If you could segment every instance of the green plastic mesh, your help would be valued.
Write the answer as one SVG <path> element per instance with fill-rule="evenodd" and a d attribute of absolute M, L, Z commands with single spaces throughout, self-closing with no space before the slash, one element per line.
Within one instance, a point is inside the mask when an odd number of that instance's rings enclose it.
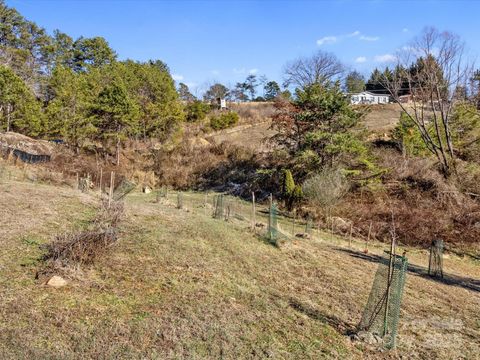
<path fill-rule="evenodd" d="M 82 192 L 86 193 L 90 190 L 93 185 L 93 184 L 91 180 L 91 176 L 89 175 L 85 176 L 87 177 L 83 177 L 79 178 L 78 187 Z"/>
<path fill-rule="evenodd" d="M 429 275 L 434 276 L 439 276 L 443 278 L 443 255 L 444 245 L 443 240 L 437 239 L 432 242 L 430 250 L 429 266 L 428 271 Z"/>
<path fill-rule="evenodd" d="M 156 197 L 156 201 L 158 202 L 163 198 L 167 198 L 167 188 L 166 186 L 162 186 L 161 188 L 157 190 Z"/>
<path fill-rule="evenodd" d="M 305 234 L 311 235 L 312 231 L 312 219 L 310 218 L 308 218 L 305 226 Z"/>
<path fill-rule="evenodd" d="M 214 210 L 213 217 L 216 219 L 223 219 L 224 217 L 224 194 L 214 195 Z"/>
<path fill-rule="evenodd" d="M 129 193 L 135 189 L 136 185 L 135 183 L 131 182 L 126 179 L 123 179 L 119 185 L 115 188 L 114 187 L 113 198 L 116 202 L 117 201 L 121 200 L 123 198 Z"/>
<path fill-rule="evenodd" d="M 276 244 L 278 240 L 278 211 L 277 204 L 273 203 L 270 207 L 269 214 L 268 226 L 267 231 L 267 237 L 270 242 Z"/>
<path fill-rule="evenodd" d="M 177 194 L 177 209 L 182 209 L 183 207 L 183 193 L 179 192 Z"/>
<path fill-rule="evenodd" d="M 231 219 L 229 218 L 234 218 L 235 214 L 235 200 L 231 198 L 227 198 L 227 200 L 225 203 L 225 218 L 227 221 Z"/>
<path fill-rule="evenodd" d="M 367 331 L 383 338 L 385 347 L 390 349 L 395 347 L 400 311 L 408 261 L 406 257 L 396 255 L 392 260 L 392 270 L 390 278 L 389 276 L 390 254 L 386 256 L 382 257 L 375 276 L 373 285 L 359 326 L 359 330 Z"/>

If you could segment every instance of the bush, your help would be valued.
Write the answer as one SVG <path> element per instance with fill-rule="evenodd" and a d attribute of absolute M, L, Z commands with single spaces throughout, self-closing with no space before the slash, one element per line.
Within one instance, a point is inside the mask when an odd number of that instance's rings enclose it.
<path fill-rule="evenodd" d="M 213 116 L 210 121 L 210 125 L 212 129 L 217 130 L 225 129 L 233 126 L 238 123 L 239 118 L 238 114 L 235 112 L 229 111 L 231 112 L 226 112 L 221 114 L 218 116 Z"/>
<path fill-rule="evenodd" d="M 427 147 L 416 124 L 413 121 L 406 113 L 402 112 L 399 122 L 393 131 L 393 138 L 401 144 L 404 153 L 408 155 L 421 156 L 425 156 L 429 154 L 428 148 Z"/>
<path fill-rule="evenodd" d="M 287 170 L 284 171 L 284 188 L 283 192 L 285 197 L 289 197 L 292 195 L 295 188 L 295 183 L 291 171 L 287 169 Z"/>
<path fill-rule="evenodd" d="M 212 107 L 208 104 L 204 103 L 201 101 L 195 100 L 187 105 L 185 109 L 186 113 L 186 120 L 190 122 L 194 122 L 204 120 L 206 116 L 210 111 Z"/>
<path fill-rule="evenodd" d="M 350 188 L 350 185 L 341 170 L 332 168 L 326 168 L 314 175 L 305 181 L 303 185 L 303 193 L 307 200 L 312 203 L 312 204 L 321 208 L 327 216 L 330 216 L 331 210 L 342 197 L 347 194 Z"/>

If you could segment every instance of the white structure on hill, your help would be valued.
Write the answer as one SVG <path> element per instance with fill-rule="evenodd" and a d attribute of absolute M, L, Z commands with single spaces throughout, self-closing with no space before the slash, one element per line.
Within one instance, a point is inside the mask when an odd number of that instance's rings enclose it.
<path fill-rule="evenodd" d="M 375 94 L 368 91 L 365 91 L 360 93 L 354 94 L 351 95 L 351 104 L 386 104 L 390 102 L 389 100 L 390 98 L 388 94 Z"/>

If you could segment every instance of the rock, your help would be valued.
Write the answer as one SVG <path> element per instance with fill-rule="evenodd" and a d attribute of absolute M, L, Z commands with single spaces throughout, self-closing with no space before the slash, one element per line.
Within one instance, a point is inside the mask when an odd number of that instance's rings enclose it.
<path fill-rule="evenodd" d="M 48 280 L 47 285 L 48 285 L 55 288 L 60 288 L 67 285 L 67 281 L 62 278 L 63 277 L 57 276 L 56 275 L 54 276 Z"/>
<path fill-rule="evenodd" d="M 365 331 L 361 331 L 349 338 L 353 341 L 361 341 L 367 344 L 372 345 L 381 344 L 383 341 L 382 337 L 378 336 L 377 334 L 373 334 L 369 332 Z"/>
<path fill-rule="evenodd" d="M 307 239 L 309 239 L 312 237 L 309 234 L 305 233 L 299 233 L 295 234 L 295 237 Z"/>

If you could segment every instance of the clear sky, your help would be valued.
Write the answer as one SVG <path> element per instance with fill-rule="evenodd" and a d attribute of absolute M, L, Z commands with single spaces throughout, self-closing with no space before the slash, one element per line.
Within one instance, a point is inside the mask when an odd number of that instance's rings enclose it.
<path fill-rule="evenodd" d="M 270 79 L 281 81 L 282 66 L 288 61 L 302 55 L 308 55 L 319 49 L 333 52 L 347 65 L 367 75 L 375 67 L 384 67 L 391 59 L 391 55 L 427 26 L 432 26 L 457 33 L 466 41 L 470 54 L 476 58 L 480 53 L 480 1 L 436 1 L 432 0 L 416 1 L 280 1 L 201 1 L 89 0 L 6 0 L 7 5 L 14 7 L 26 17 L 51 32 L 57 28 L 73 37 L 104 36 L 121 59 L 130 58 L 136 60 L 161 59 L 168 64 L 175 79 L 201 89 L 208 82 L 218 81 L 230 85 L 245 78 L 249 73 L 264 74 Z"/>

